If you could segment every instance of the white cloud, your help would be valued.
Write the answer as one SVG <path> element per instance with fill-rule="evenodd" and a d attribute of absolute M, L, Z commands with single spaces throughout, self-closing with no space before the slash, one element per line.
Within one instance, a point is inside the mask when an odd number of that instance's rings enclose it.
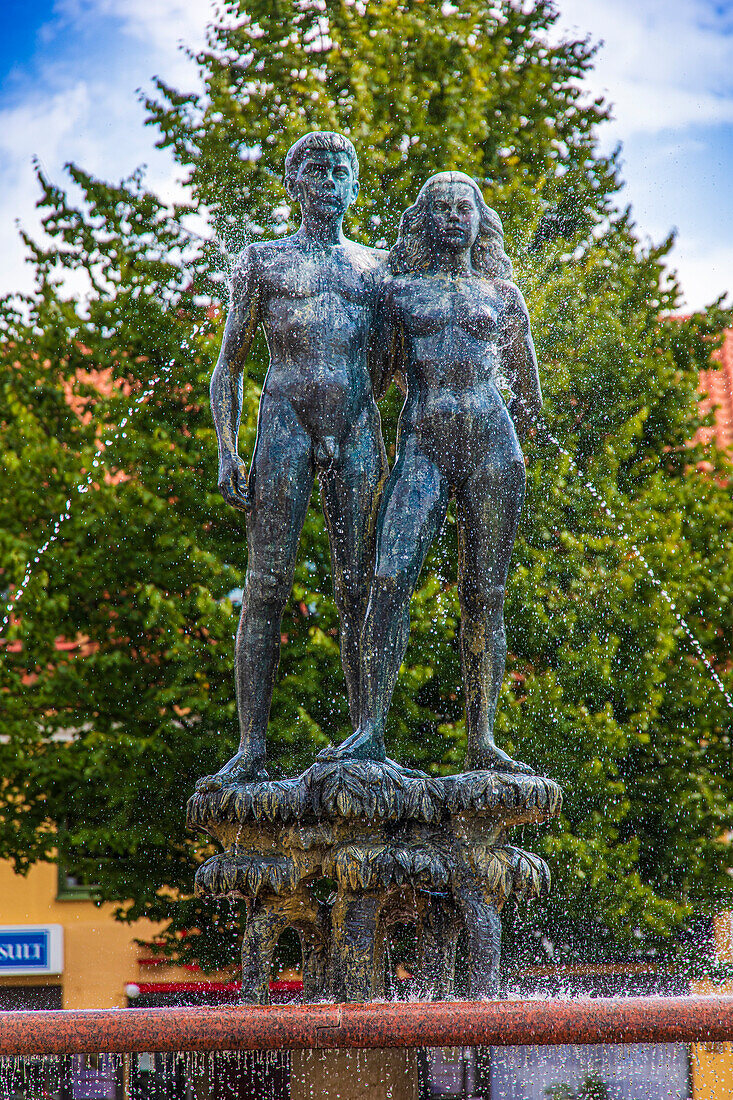
<path fill-rule="evenodd" d="M 671 257 L 670 267 L 677 270 L 680 276 L 684 292 L 684 307 L 691 310 L 701 309 L 713 302 L 723 293 L 728 295 L 727 306 L 733 305 L 733 243 L 712 244 L 708 241 L 681 239 Z"/>
<path fill-rule="evenodd" d="M 197 88 L 196 70 L 178 43 L 200 49 L 212 11 L 210 0 L 56 0 L 52 17 L 42 30 L 37 58 L 19 60 L 13 75 L 13 99 L 0 112 L 0 247 L 4 259 L 0 272 L 0 292 L 29 289 L 33 273 L 25 267 L 15 219 L 33 232 L 38 225 L 37 192 L 31 161 L 36 154 L 50 178 L 61 181 L 65 162 L 71 160 L 103 178 L 116 180 L 147 162 L 149 184 L 167 200 L 181 196 L 179 172 L 167 152 L 154 149 L 155 133 L 143 126 L 144 112 L 135 92 L 156 74 L 180 88 Z M 713 163 L 717 152 L 700 135 L 702 128 L 733 122 L 733 4 L 714 5 L 712 0 L 559 0 L 558 29 L 605 40 L 587 85 L 594 95 L 603 92 L 614 106 L 615 121 L 600 130 L 605 147 L 626 141 L 624 176 L 629 183 L 623 199 L 632 202 L 641 231 L 659 239 L 676 223 L 679 235 L 673 257 L 689 304 L 699 306 L 727 287 L 733 289 L 733 240 L 726 187 L 717 185 L 697 200 L 688 165 Z M 58 42 L 88 41 L 89 32 L 105 25 L 97 56 L 59 53 Z M 727 179 L 725 166 L 718 165 L 716 179 Z M 717 219 L 710 211 L 719 202 Z"/>
<path fill-rule="evenodd" d="M 593 42 L 603 41 L 587 84 L 595 94 L 603 93 L 614 107 L 614 121 L 607 130 L 608 139 L 627 139 L 636 133 L 733 122 L 733 5 L 716 3 L 706 0 L 559 0 L 560 17 L 556 29 L 591 34 Z"/>
<path fill-rule="evenodd" d="M 79 81 L 50 97 L 38 95 L 0 112 L 0 153 L 4 160 L 10 157 L 19 162 L 29 159 L 37 152 L 39 135 L 43 132 L 43 144 L 46 154 L 56 159 L 60 156 L 71 135 L 77 134 L 89 115 L 91 106 L 88 86 L 83 81 Z"/>
<path fill-rule="evenodd" d="M 203 45 L 206 26 L 211 21 L 212 7 L 209 0 L 55 0 L 54 9 L 56 17 L 74 26 L 78 26 L 100 17 L 114 19 L 126 34 L 145 47 L 146 53 L 161 60 L 155 64 L 165 65 L 165 72 L 161 67 L 160 74 L 173 83 L 181 76 L 190 76 L 190 68 L 184 52 L 179 49 L 179 45 L 196 49 Z"/>
<path fill-rule="evenodd" d="M 9 105 L 0 110 L 0 246 L 4 260 L 0 272 L 0 293 L 30 290 L 33 272 L 26 266 L 16 221 L 37 237 L 40 223 L 35 206 L 39 193 L 31 162 L 35 156 L 51 180 L 64 184 L 63 165 L 71 160 L 101 178 L 117 180 L 130 174 L 141 162 L 148 165 L 147 179 L 154 190 L 168 201 L 182 196 L 179 172 L 168 152 L 154 149 L 155 133 L 143 126 L 144 114 L 136 89 L 148 86 L 154 73 L 183 88 L 196 87 L 195 67 L 178 46 L 179 38 L 191 47 L 200 48 L 211 8 L 204 0 L 57 0 L 52 19 L 41 29 L 39 53 L 25 71 L 16 63 Z M 110 20 L 116 34 L 106 36 L 92 65 L 84 66 L 73 45 L 105 18 Z M 66 56 L 58 51 L 61 42 L 72 44 Z"/>
<path fill-rule="evenodd" d="M 704 0 L 557 0 L 560 13 L 554 36 L 571 32 L 601 44 L 586 83 L 590 96 L 602 94 L 612 109 L 612 120 L 598 131 L 603 149 L 624 143 L 622 175 L 627 185 L 621 201 L 631 202 L 640 231 L 659 241 L 675 226 L 678 235 L 669 266 L 676 268 L 688 307 L 701 308 L 724 291 L 733 294 L 733 220 L 730 216 L 730 172 L 733 166 L 733 4 Z"/>
<path fill-rule="evenodd" d="M 677 88 L 655 81 L 634 78 L 620 81 L 607 90 L 607 97 L 614 100 L 613 120 L 607 134 L 622 140 L 635 133 L 655 133 L 659 131 L 678 130 L 696 126 L 710 126 L 733 123 L 733 95 L 727 98 L 706 92 Z"/>
<path fill-rule="evenodd" d="M 0 112 L 0 181 L 3 193 L 2 212 L 0 219 L 0 251 L 6 259 L 2 271 L 0 290 L 5 291 L 29 288 L 32 272 L 23 266 L 23 252 L 16 221 L 26 228 L 34 229 L 39 221 L 35 207 L 38 191 L 32 163 L 37 156 L 44 171 L 53 173 L 64 160 L 70 144 L 79 144 L 73 138 L 85 135 L 91 104 L 89 88 L 81 81 L 50 97 L 34 96 Z"/>

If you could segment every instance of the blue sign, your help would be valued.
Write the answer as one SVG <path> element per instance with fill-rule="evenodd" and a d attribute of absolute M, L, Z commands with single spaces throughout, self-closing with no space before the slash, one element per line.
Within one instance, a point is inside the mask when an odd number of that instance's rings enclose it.
<path fill-rule="evenodd" d="M 15 969 L 19 968 L 44 970 L 48 969 L 48 946 L 49 934 L 47 929 L 18 932 L 6 932 L 0 933 L 0 970 Z"/>
<path fill-rule="evenodd" d="M 15 926 L 0 926 L 0 975 L 4 974 L 63 973 L 62 937 L 63 931 L 59 925 L 17 925 Z"/>

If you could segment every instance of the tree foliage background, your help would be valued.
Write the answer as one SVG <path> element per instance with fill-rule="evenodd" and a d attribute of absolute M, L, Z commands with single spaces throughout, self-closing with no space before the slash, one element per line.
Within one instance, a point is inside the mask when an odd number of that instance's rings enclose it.
<path fill-rule="evenodd" d="M 733 903 L 725 831 L 733 826 L 728 707 L 675 617 L 682 614 L 730 687 L 733 590 L 733 514 L 724 455 L 691 443 L 701 422 L 696 385 L 729 314 L 716 302 L 706 313 L 675 320 L 679 291 L 663 270 L 673 240 L 644 244 L 623 201 L 617 155 L 602 156 L 598 139 L 608 108 L 582 89 L 595 50 L 588 41 L 557 39 L 553 3 L 468 0 L 441 6 L 417 0 L 224 0 L 198 58 L 199 87 L 181 92 L 158 79 L 147 118 L 185 173 L 192 204 L 169 208 L 147 190 L 141 172 L 114 186 L 71 166 L 64 186 L 38 174 L 45 235 L 26 244 L 38 275 L 34 294 L 1 302 L 0 435 L 5 468 L 0 480 L 2 587 L 10 594 L 69 499 L 71 518 L 38 564 L 3 640 L 0 853 L 24 869 L 35 859 L 56 857 L 97 884 L 100 898 L 121 901 L 121 916 L 158 919 L 207 966 L 231 958 L 236 929 L 188 894 L 203 842 L 184 833 L 184 804 L 198 776 L 215 770 L 232 752 L 237 736 L 232 673 L 233 639 L 246 560 L 243 523 L 216 494 L 216 447 L 206 388 L 220 340 L 228 264 L 245 241 L 280 235 L 296 226 L 280 178 L 288 145 L 309 129 L 334 128 L 351 136 L 361 156 L 362 193 L 350 216 L 349 233 L 369 244 L 393 244 L 400 215 L 432 172 L 453 167 L 473 174 L 502 218 L 516 279 L 527 298 L 541 367 L 548 425 L 569 453 L 527 445 L 528 495 L 510 577 L 506 619 L 510 652 L 496 732 L 506 747 L 561 783 L 567 795 L 562 820 L 550 829 L 526 830 L 524 845 L 548 858 L 555 879 L 552 899 L 507 919 L 507 957 L 516 963 L 646 957 L 677 951 L 692 917 Z M 292 775 L 349 728 L 323 521 L 315 498 L 304 533 L 293 595 L 283 622 L 283 653 L 270 724 L 271 758 Z M 411 642 L 390 715 L 389 745 L 405 761 L 439 773 L 461 768 L 465 739 L 456 637 L 455 526 L 451 515 L 413 601 Z M 248 367 L 240 453 L 250 457 L 267 350 L 260 339 Z M 572 238 L 527 250 L 548 204 L 573 224 Z M 381 406 L 391 455 L 400 400 L 394 389 Z M 617 524 L 629 531 L 660 581 L 653 584 Z M 592 481 L 618 519 L 613 522 L 584 486 Z"/>

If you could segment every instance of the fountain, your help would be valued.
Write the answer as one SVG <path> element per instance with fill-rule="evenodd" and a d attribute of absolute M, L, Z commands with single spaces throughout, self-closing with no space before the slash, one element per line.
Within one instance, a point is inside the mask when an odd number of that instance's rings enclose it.
<path fill-rule="evenodd" d="M 295 929 L 301 941 L 305 1000 L 364 1001 L 385 996 L 385 940 L 392 924 L 414 923 L 419 930 L 420 964 L 414 987 L 416 996 L 444 999 L 454 996 L 456 943 L 461 932 L 467 933 L 469 954 L 468 995 L 475 998 L 495 995 L 498 981 L 501 909 L 508 899 L 538 897 L 549 889 L 549 872 L 544 861 L 504 842 L 506 833 L 520 824 L 547 821 L 560 810 L 560 791 L 554 782 L 540 777 L 477 773 L 435 779 L 407 778 L 389 764 L 323 762 L 295 779 L 258 783 L 213 793 L 198 792 L 189 801 L 188 824 L 214 837 L 224 849 L 198 868 L 195 887 L 202 896 L 247 899 L 248 913 L 243 946 L 243 998 L 253 1003 L 267 1003 L 274 948 L 286 927 Z M 326 901 L 319 894 L 324 881 L 335 887 Z"/>
<path fill-rule="evenodd" d="M 341 135 L 325 132 L 303 136 L 287 153 L 285 175 L 289 196 L 302 207 L 302 227 L 291 237 L 247 248 L 233 276 L 231 307 L 210 393 L 219 443 L 219 487 L 226 501 L 247 515 L 248 563 L 236 652 L 236 681 L 241 740 L 238 752 L 217 774 L 202 778 L 188 804 L 188 827 L 210 835 L 223 849 L 198 868 L 195 888 L 200 897 L 244 899 L 247 909 L 242 952 L 242 997 L 246 1003 L 267 1004 L 274 949 L 285 929 L 293 929 L 301 942 L 305 1001 L 364 1002 L 385 997 L 385 944 L 393 924 L 413 924 L 420 953 L 410 995 L 429 1001 L 455 998 L 457 940 L 467 940 L 467 971 L 461 992 L 469 999 L 491 998 L 498 989 L 502 908 L 509 898 L 535 898 L 549 891 L 550 872 L 543 860 L 508 843 L 509 832 L 520 824 L 549 822 L 561 808 L 560 787 L 502 751 L 493 740 L 493 722 L 507 654 L 502 612 L 507 572 L 524 493 L 524 465 L 514 426 L 526 433 L 541 405 L 538 371 L 525 304 L 513 283 L 500 222 L 471 178 L 455 171 L 432 176 L 402 220 L 398 243 L 388 256 L 346 240 L 342 219 L 359 188 L 355 147 Z M 337 748 L 328 748 L 301 776 L 272 780 L 266 769 L 266 729 L 279 650 L 280 621 L 290 590 L 300 532 L 317 475 L 330 536 L 335 595 L 341 621 L 341 651 L 354 733 Z M 460 536 L 461 648 L 469 739 L 465 772 L 441 777 L 405 769 L 385 755 L 385 719 L 407 642 L 409 602 L 429 546 L 441 528 L 450 496 L 455 495 Z M 271 360 L 260 404 L 257 441 L 249 476 L 237 452 L 243 361 L 260 322 L 267 336 Z M 399 372 L 407 381 L 397 460 L 388 479 L 375 399 Z M 349 1075 L 348 1064 L 330 1063 L 327 1075 L 341 1089 Z M 404 1079 L 405 1067 L 399 1059 L 388 1078 Z M 511 393 L 508 407 L 498 388 L 503 383 Z"/>
<path fill-rule="evenodd" d="M 508 899 L 536 896 L 549 888 L 549 871 L 540 859 L 510 844 L 517 825 L 548 822 L 560 807 L 558 786 L 500 754 L 492 735 L 494 693 L 502 671 L 504 569 L 521 500 L 520 465 L 505 419 L 497 418 L 504 450 L 492 453 L 492 490 L 462 497 L 462 653 L 469 726 L 469 753 L 464 773 L 420 775 L 387 759 L 384 723 L 406 629 L 405 610 L 424 551 L 439 529 L 444 500 L 466 480 L 448 465 L 474 453 L 470 424 L 438 423 L 436 392 L 447 376 L 429 377 L 425 345 L 442 348 L 431 365 L 449 366 L 450 338 L 470 349 L 490 344 L 492 318 L 508 357 L 501 372 L 512 421 L 518 430 L 542 430 L 538 394 L 533 392 L 531 339 L 522 328 L 521 302 L 507 298 L 495 310 L 460 259 L 475 216 L 479 223 L 469 268 L 507 276 L 498 227 L 469 182 L 453 172 L 405 214 L 401 244 L 389 258 L 343 240 L 336 213 L 353 196 L 356 166 L 349 147 L 332 142 L 314 156 L 290 159 L 289 191 L 303 209 L 304 232 L 280 246 L 255 246 L 237 272 L 230 320 L 231 358 L 223 355 L 214 395 L 223 459 L 222 490 L 248 520 L 251 566 L 236 658 L 242 748 L 228 769 L 201 782 L 189 805 L 189 825 L 222 848 L 197 873 L 197 890 L 203 897 L 245 899 L 242 1008 L 211 1013 L 142 1017 L 133 1007 L 123 1020 L 76 1021 L 89 1051 L 191 1050 L 205 1038 L 220 1049 L 376 1046 L 546 1041 L 548 1034 L 569 1042 L 731 1037 L 729 1028 L 713 1026 L 731 1007 L 708 1004 L 706 1020 L 685 1033 L 671 1026 L 700 1005 L 654 1005 L 657 1030 L 631 1031 L 611 1006 L 535 1002 L 525 1008 L 492 998 L 497 988 L 502 911 Z M 278 615 L 290 584 L 289 567 L 315 474 L 319 479 L 329 527 L 346 685 L 355 734 L 287 780 L 270 775 L 264 750 L 268 695 L 277 662 Z M 645 546 L 635 521 L 625 528 L 626 513 L 581 446 L 555 428 L 570 450 L 551 438 L 573 466 L 575 483 L 587 489 L 612 523 L 611 541 L 620 534 L 650 577 L 729 704 L 722 682 L 688 625 L 698 613 L 660 583 L 627 531 Z M 273 363 L 263 399 L 257 461 L 249 478 L 236 455 L 238 364 L 259 321 L 267 332 Z M 307 1004 L 285 1011 L 266 1003 L 274 944 L 287 928 L 300 937 Z M 372 395 L 406 374 L 410 389 L 396 474 L 385 484 L 383 454 Z M 386 1003 L 389 932 L 406 922 L 415 928 L 419 954 L 403 1004 Z M 529 172 L 530 207 L 491 190 L 524 226 L 540 201 L 581 194 L 583 189 L 545 187 Z M 497 160 L 450 160 L 490 176 L 514 150 L 508 138 L 517 116 L 506 110 L 507 126 L 496 129 Z M 483 517 L 501 548 L 501 560 L 481 563 L 469 538 Z M 328 1092 L 329 1082 L 316 1083 L 327 1057 L 319 1050 L 292 1059 L 315 1094 Z M 413 1074 L 411 1057 L 379 1055 L 389 1081 Z M 613 1023 L 594 1031 L 560 1029 L 576 1011 Z M 342 1096 L 357 1091 L 346 1076 L 359 1060 L 335 1055 Z M 25 1051 L 39 1052 L 49 1040 L 39 1021 L 25 1021 L 36 1028 Z M 346 374 L 359 407 L 340 406 L 337 388 Z M 291 384 L 313 368 L 306 402 Z M 236 112 L 236 129 L 252 137 L 251 119 Z M 357 117 L 313 108 L 313 119 Z M 236 151 L 236 136 L 223 126 L 224 144 Z M 68 500 L 50 539 L 69 518 Z M 282 525 L 268 501 L 286 506 Z M 471 140 L 479 130 L 467 115 L 465 126 Z M 16 599 L 21 597 L 35 562 L 31 560 Z M 277 50 L 284 49 L 280 26 L 275 27 Z M 286 64 L 277 77 L 288 90 Z M 455 25 L 440 36 L 454 42 Z M 469 105 L 474 89 L 456 100 Z M 412 42 L 409 32 L 389 41 Z M 481 119 L 495 117 L 483 103 Z"/>

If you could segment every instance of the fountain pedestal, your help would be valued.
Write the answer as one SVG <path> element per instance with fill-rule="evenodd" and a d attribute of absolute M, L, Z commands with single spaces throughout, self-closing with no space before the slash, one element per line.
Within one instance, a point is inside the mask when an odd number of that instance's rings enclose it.
<path fill-rule="evenodd" d="M 419 962 L 412 992 L 421 999 L 445 999 L 454 995 L 456 943 L 461 932 L 466 933 L 468 954 L 465 996 L 473 1000 L 496 994 L 501 938 L 500 912 L 507 899 L 537 897 L 549 890 L 550 872 L 542 859 L 506 843 L 507 831 L 518 825 L 548 821 L 561 811 L 561 788 L 544 777 L 474 771 L 441 778 L 411 777 L 387 763 L 319 760 L 301 776 L 288 780 L 253 783 L 193 795 L 188 804 L 188 826 L 216 838 L 223 850 L 199 867 L 195 881 L 198 896 L 244 899 L 248 906 L 242 953 L 242 994 L 244 1002 L 267 1004 L 273 952 L 285 928 L 295 929 L 301 941 L 305 1000 L 365 1001 L 385 996 L 385 946 L 390 925 L 413 923 L 418 933 Z"/>

